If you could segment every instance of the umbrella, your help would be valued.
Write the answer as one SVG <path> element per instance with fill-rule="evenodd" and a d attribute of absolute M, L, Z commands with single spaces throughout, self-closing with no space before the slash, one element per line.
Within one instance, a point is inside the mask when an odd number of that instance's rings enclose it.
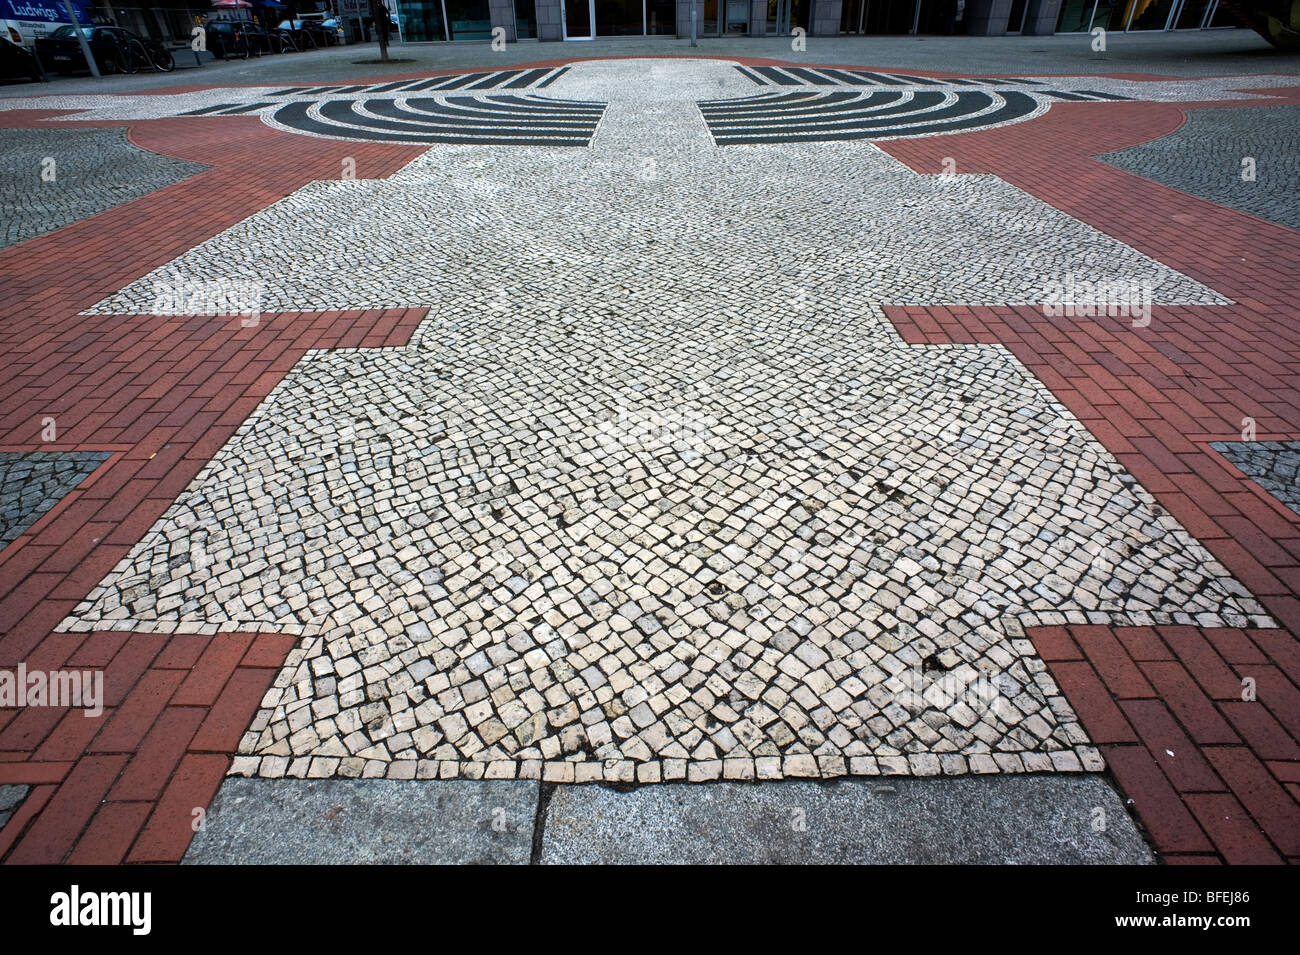
<path fill-rule="evenodd" d="M 251 8 L 253 4 L 245 0 L 215 0 L 211 5 L 215 8 L 225 9 L 242 8 Z"/>

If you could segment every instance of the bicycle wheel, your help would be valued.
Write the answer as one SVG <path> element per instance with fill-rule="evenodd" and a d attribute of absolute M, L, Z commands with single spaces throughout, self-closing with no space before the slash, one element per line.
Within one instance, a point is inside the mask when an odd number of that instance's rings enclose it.
<path fill-rule="evenodd" d="M 128 55 L 131 61 L 130 72 L 134 73 L 138 72 L 145 67 L 152 67 L 152 61 L 149 52 L 143 44 L 138 40 L 133 40 L 128 45 Z"/>
<path fill-rule="evenodd" d="M 161 72 L 172 72 L 175 68 L 175 61 L 171 52 L 164 48 L 159 50 L 150 58 L 155 69 Z"/>
<path fill-rule="evenodd" d="M 134 52 L 129 45 L 118 50 L 114 60 L 117 71 L 123 74 L 136 74 L 140 68 Z"/>

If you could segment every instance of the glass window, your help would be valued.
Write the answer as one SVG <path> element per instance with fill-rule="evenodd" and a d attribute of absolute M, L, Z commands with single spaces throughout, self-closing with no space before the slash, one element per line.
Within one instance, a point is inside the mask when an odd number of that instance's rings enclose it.
<path fill-rule="evenodd" d="M 1211 0 L 1185 0 L 1175 24 L 1175 29 L 1194 29 L 1201 27 L 1201 21 L 1210 4 Z"/>
<path fill-rule="evenodd" d="M 646 0 L 646 10 L 647 32 L 651 35 L 676 35 L 676 0 Z"/>
<path fill-rule="evenodd" d="M 491 24 L 488 0 L 445 0 L 446 10 L 450 28 L 450 39 L 455 40 L 491 40 Z"/>
<path fill-rule="evenodd" d="M 1095 0 L 1066 0 L 1062 5 L 1056 29 L 1057 33 L 1088 32 Z"/>
<path fill-rule="evenodd" d="M 1113 31 L 1122 31 L 1127 14 L 1128 0 L 1098 0 L 1090 29 L 1102 28 Z"/>
<path fill-rule="evenodd" d="M 1208 25 L 1212 27 L 1241 27 L 1245 25 L 1243 21 L 1224 5 L 1219 3 Z"/>
<path fill-rule="evenodd" d="M 537 26 L 535 6 L 535 0 L 515 0 L 514 6 L 517 38 L 522 39 L 537 38 Z"/>
<path fill-rule="evenodd" d="M 1134 7 L 1134 12 L 1130 30 L 1163 30 L 1169 17 L 1174 0 L 1132 0 Z M 1117 28 L 1123 29 L 1122 24 Z"/>
<path fill-rule="evenodd" d="M 644 33 L 642 0 L 596 0 L 595 6 L 596 14 L 596 36 L 619 36 L 640 35 Z"/>
<path fill-rule="evenodd" d="M 445 40 L 446 35 L 441 4 L 440 0 L 402 0 L 398 5 L 399 24 L 402 37 L 407 40 L 418 41 Z"/>

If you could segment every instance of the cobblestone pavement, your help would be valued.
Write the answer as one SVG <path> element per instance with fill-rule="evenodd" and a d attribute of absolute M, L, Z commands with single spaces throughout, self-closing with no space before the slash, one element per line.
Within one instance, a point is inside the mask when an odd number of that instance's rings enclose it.
<path fill-rule="evenodd" d="M 23 785 L 0 785 L 0 828 L 7 824 L 14 814 L 20 807 L 31 787 Z"/>
<path fill-rule="evenodd" d="M 44 453 L 40 452 L 22 453 L 0 452 L 0 548 L 12 542 L 109 457 L 108 453 Z"/>
<path fill-rule="evenodd" d="M 1296 229 L 1300 228 L 1300 203 L 1295 202 L 1296 184 L 1300 179 L 1300 120 L 1295 106 L 1274 107 L 1253 109 L 1196 111 L 1190 114 L 1185 125 L 1175 133 L 1155 141 L 1099 157 L 1117 166 L 1190 194 Z"/>
<path fill-rule="evenodd" d="M 1102 765 L 1019 629 L 1046 623 L 1270 625 L 1265 611 L 1000 350 L 905 347 L 878 311 L 878 302 L 1034 302 L 1052 268 L 1110 282 L 1134 276 L 1161 302 L 1222 302 L 1220 297 L 1031 198 L 983 178 L 922 179 L 869 145 L 827 144 L 747 151 L 722 172 L 693 105 L 699 94 L 751 85 L 728 64 L 579 64 L 551 87 L 557 97 L 610 103 L 607 119 L 583 159 L 518 150 L 485 157 L 435 148 L 388 180 L 333 183 L 289 198 L 95 306 L 96 312 L 143 312 L 190 273 L 236 281 L 240 264 L 273 242 L 294 266 L 266 290 L 264 309 L 434 306 L 409 350 L 308 356 L 66 627 L 193 631 L 273 627 L 305 638 L 243 743 L 235 771 L 273 775 L 546 775 L 557 779 L 764 778 L 897 771 L 921 774 L 1097 768 Z M 409 242 L 431 208 L 454 225 L 434 247 Z M 819 170 L 790 216 L 780 186 L 811 165 Z M 371 281 L 344 271 L 345 249 L 363 249 L 381 269 Z M 723 271 L 695 269 L 701 249 L 732 245 Z M 1017 221 L 998 247 L 992 215 Z"/>
<path fill-rule="evenodd" d="M 131 145 L 121 128 L 95 129 L 84 128 L 54 129 L 6 130 L 4 159 L 0 160 L 0 216 L 4 223 L 0 249 L 93 215 L 172 184 L 201 171 L 205 166 L 145 152 Z"/>
<path fill-rule="evenodd" d="M 1020 83 L 755 62 L 610 60 L 356 83 L 357 89 L 231 88 L 126 97 L 14 100 L 19 125 L 129 124 L 141 148 L 211 164 L 210 171 L 0 255 L 15 290 L 4 331 L 18 358 L 0 446 L 30 456 L 45 408 L 57 414 L 62 452 L 99 450 L 107 463 L 0 552 L 9 589 L 0 600 L 0 662 L 107 668 L 106 716 L 0 710 L 0 782 L 34 787 L 0 841 L 6 861 L 176 861 L 190 842 L 192 809 L 210 802 L 223 775 L 654 783 L 881 775 L 1113 773 L 1162 853 L 1240 861 L 1300 857 L 1296 684 L 1293 519 L 1209 457 L 1249 414 L 1264 438 L 1292 438 L 1292 362 L 1263 304 L 1286 300 L 1298 236 L 1090 159 L 1175 130 L 1185 115 L 1296 97 L 1294 79 L 1018 78 Z M 583 145 L 562 145 L 528 134 L 521 103 L 592 111 Z M 52 293 L 43 267 L 108 236 L 139 236 Z M 457 141 L 386 135 L 412 122 L 377 104 L 429 112 Z M 231 187 L 253 156 L 284 156 L 257 192 Z M 1223 315 L 1237 316 L 1234 365 L 1214 365 Z M 1247 710 L 1230 667 L 1252 666 L 1264 703 Z M 229 200 L 161 224 L 157 213 L 216 192 Z M 496 105 L 510 113 L 497 142 L 469 143 Z M 727 101 L 750 104 L 743 144 L 729 144 Z M 51 316 L 35 335 L 19 318 L 40 302 Z M 1196 376 L 1196 404 L 1182 396 L 1174 374 Z M 1248 228 L 1267 267 L 1239 254 Z"/>
<path fill-rule="evenodd" d="M 1210 445 L 1222 454 L 1245 474 L 1293 511 L 1300 513 L 1300 442 L 1243 441 L 1239 442 L 1215 442 Z"/>

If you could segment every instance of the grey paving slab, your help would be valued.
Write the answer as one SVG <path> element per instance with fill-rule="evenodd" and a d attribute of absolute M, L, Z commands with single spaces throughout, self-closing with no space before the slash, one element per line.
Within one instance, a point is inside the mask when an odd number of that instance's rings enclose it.
<path fill-rule="evenodd" d="M 201 832 L 197 833 L 183 861 L 187 864 L 520 864 L 529 862 L 538 783 L 526 781 L 291 780 L 229 778 L 220 789 Z"/>
<path fill-rule="evenodd" d="M 627 792 L 601 786 L 562 786 L 554 792 L 546 814 L 541 862 L 568 864 L 676 863 L 819 864 L 1148 864 L 1153 858 L 1118 797 L 1102 777 L 1031 776 L 851 779 L 830 783 L 787 780 L 779 783 L 645 786 Z"/>

